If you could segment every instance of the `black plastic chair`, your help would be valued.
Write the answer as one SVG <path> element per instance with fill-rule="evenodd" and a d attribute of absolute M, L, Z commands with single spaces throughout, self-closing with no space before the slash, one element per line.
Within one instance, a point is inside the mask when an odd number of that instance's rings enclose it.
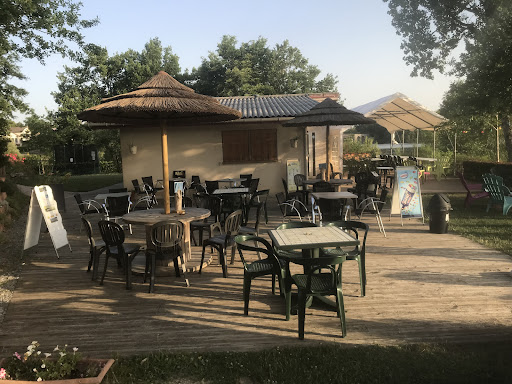
<path fill-rule="evenodd" d="M 329 221 L 333 221 L 344 220 L 345 218 L 344 207 L 345 209 L 345 199 L 335 199 L 315 198 L 315 208 L 319 213 L 321 222 L 324 223 Z"/>
<path fill-rule="evenodd" d="M 132 204 L 128 196 L 122 196 L 116 197 L 112 196 L 108 196 L 106 200 L 106 205 L 103 206 L 107 220 L 112 220 L 117 223 L 120 220 L 122 220 L 122 216 L 129 212 Z M 131 234 L 132 232 L 131 225 L 128 225 Z"/>
<path fill-rule="evenodd" d="M 327 182 L 322 180 L 323 181 L 319 181 L 313 184 L 313 192 L 334 192 L 334 186 Z"/>
<path fill-rule="evenodd" d="M 220 217 L 222 206 L 222 200 L 215 196 L 200 194 L 195 194 L 194 198 L 196 202 L 196 207 L 210 210 L 211 214 L 208 218 L 200 221 L 194 221 L 190 223 L 190 230 L 192 239 L 195 245 L 203 245 L 203 232 L 208 230 L 208 237 L 211 238 L 216 228 L 220 233 L 222 230 L 220 221 Z M 194 235 L 194 231 L 198 231 L 199 243 L 197 243 Z"/>
<path fill-rule="evenodd" d="M 291 310 L 291 283 L 295 284 L 298 289 L 298 327 L 299 339 L 304 339 L 305 327 L 305 317 L 306 303 L 309 296 L 324 296 L 335 295 L 336 299 L 338 315 L 340 318 L 342 333 L 342 337 L 346 337 L 346 326 L 341 276 L 341 266 L 345 259 L 344 255 L 342 256 L 325 256 L 317 258 L 299 258 L 292 261 L 304 267 L 305 273 L 293 275 L 285 284 L 286 314 L 286 318 L 289 319 Z"/>
<path fill-rule="evenodd" d="M 251 282 L 256 277 L 268 275 L 272 275 L 272 294 L 275 294 L 275 278 L 277 275 L 280 291 L 284 290 L 284 280 L 286 273 L 284 262 L 278 260 L 274 253 L 271 245 L 264 239 L 260 237 L 251 235 L 237 235 L 235 239 L 240 257 L 244 267 L 244 282 L 243 286 L 244 308 L 244 315 L 248 315 Z M 257 252 L 258 256 L 263 252 L 267 257 L 252 262 L 248 262 L 242 251 L 248 251 Z M 247 243 L 254 243 L 254 245 L 250 245 Z"/>
<path fill-rule="evenodd" d="M 156 260 L 160 260 L 173 261 L 175 270 L 176 277 L 180 277 L 180 267 L 177 259 L 181 259 L 182 271 L 187 287 L 189 286 L 189 282 L 186 276 L 186 272 L 185 262 L 181 245 L 184 230 L 183 223 L 176 221 L 161 221 L 151 226 L 151 241 L 154 248 L 148 248 L 146 251 L 146 264 L 144 278 L 145 283 L 148 275 L 150 276 L 149 294 L 154 291 Z"/>
<path fill-rule="evenodd" d="M 355 238 L 360 240 L 360 245 L 354 247 L 354 249 L 348 251 L 340 248 L 331 248 L 323 249 L 322 253 L 328 256 L 345 256 L 345 260 L 354 260 L 358 262 L 359 272 L 360 276 L 361 296 L 365 296 L 366 288 L 365 254 L 365 250 L 367 235 L 369 230 L 369 226 L 363 222 L 355 221 L 338 221 L 336 222 L 328 223 L 327 226 L 335 226 L 344 230 L 355 237 Z"/>
<path fill-rule="evenodd" d="M 308 193 L 307 186 L 305 183 L 307 179 L 305 175 L 303 174 L 295 174 L 294 177 L 294 182 L 296 186 L 297 190 L 297 192 L 301 197 L 301 201 L 306 204 L 306 203 L 308 199 Z"/>
<path fill-rule="evenodd" d="M 265 189 L 267 190 L 256 191 L 251 197 L 249 201 L 244 208 L 245 212 L 244 213 L 244 224 L 245 226 L 250 215 L 251 208 L 258 207 L 260 203 L 263 203 L 263 212 L 265 216 L 265 223 L 269 223 L 268 222 L 267 201 L 269 193 L 269 189 Z"/>
<path fill-rule="evenodd" d="M 198 191 L 197 188 L 198 185 L 201 185 L 201 181 L 199 176 L 195 175 L 194 174 L 191 178 L 191 183 L 190 188 L 192 189 L 196 189 L 196 192 L 200 192 L 202 191 Z M 200 187 L 204 189 L 202 186 Z"/>
<path fill-rule="evenodd" d="M 101 220 L 98 224 L 101 236 L 106 246 L 106 252 L 105 265 L 100 284 L 103 285 L 108 265 L 108 260 L 112 257 L 116 259 L 123 269 L 125 275 L 126 285 L 126 289 L 132 289 L 131 278 L 132 273 L 131 268 L 133 259 L 137 256 L 140 250 L 140 246 L 136 244 L 125 244 L 125 235 L 121 226 L 114 222 L 106 220 Z"/>
<path fill-rule="evenodd" d="M 228 276 L 226 257 L 227 248 L 231 247 L 231 263 L 234 262 L 236 244 L 234 240 L 235 236 L 237 235 L 242 222 L 243 216 L 242 210 L 238 210 L 230 214 L 226 219 L 224 229 L 224 234 L 220 234 L 203 241 L 203 245 L 202 254 L 199 273 L 201 274 L 203 265 L 206 247 L 210 246 L 218 251 L 219 257 L 223 272 L 224 277 Z"/>
<path fill-rule="evenodd" d="M 217 181 L 207 181 L 209 180 L 205 181 L 206 189 L 207 193 L 209 194 L 213 194 L 213 192 L 217 189 L 219 189 L 219 182 Z"/>
<path fill-rule="evenodd" d="M 90 256 L 87 272 L 90 272 L 92 267 L 92 280 L 96 280 L 99 266 L 99 257 L 105 250 L 106 245 L 104 241 L 100 240 L 96 241 L 93 237 L 93 233 L 91 224 L 86 218 L 81 217 L 82 224 L 85 228 L 88 239 Z"/>
<path fill-rule="evenodd" d="M 241 181 L 241 185 L 248 188 L 250 187 L 250 183 L 252 179 L 252 174 L 240 174 L 239 178 L 244 179 L 246 180 Z"/>

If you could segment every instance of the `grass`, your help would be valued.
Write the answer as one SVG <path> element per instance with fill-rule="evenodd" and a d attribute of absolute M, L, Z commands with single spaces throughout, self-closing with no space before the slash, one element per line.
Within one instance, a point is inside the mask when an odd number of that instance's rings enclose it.
<path fill-rule="evenodd" d="M 15 179 L 17 183 L 30 186 L 56 183 L 60 183 L 64 184 L 64 190 L 71 192 L 86 192 L 123 182 L 122 174 L 116 174 L 101 174 L 81 175 L 61 176 L 61 177 L 37 175 L 29 177 Z"/>
<path fill-rule="evenodd" d="M 503 383 L 512 381 L 512 367 L 509 363 L 512 357 L 512 347 L 509 343 L 500 345 L 437 345 L 375 346 L 347 347 L 335 345 L 301 348 L 276 348 L 258 352 L 236 353 L 200 353 L 180 354 L 162 353 L 118 359 L 106 378 L 105 383 L 176 383 L 181 381 L 203 383 L 238 383 L 242 382 L 258 383 Z"/>
<path fill-rule="evenodd" d="M 485 212 L 488 200 L 485 198 L 474 201 L 468 209 L 464 207 L 465 194 L 448 194 L 453 209 L 449 215 L 449 231 L 460 235 L 490 248 L 498 250 L 512 256 L 512 236 L 509 234 L 512 227 L 512 213 L 506 216 L 503 215 L 501 207 L 494 207 L 487 213 Z M 430 199 L 431 195 L 424 195 L 424 206 L 426 207 Z"/>

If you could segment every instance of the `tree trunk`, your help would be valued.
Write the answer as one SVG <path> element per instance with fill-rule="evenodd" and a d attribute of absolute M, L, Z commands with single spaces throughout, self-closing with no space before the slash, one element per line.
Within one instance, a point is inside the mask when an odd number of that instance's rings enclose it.
<path fill-rule="evenodd" d="M 501 119 L 501 128 L 502 126 L 504 136 L 506 149 L 507 151 L 507 155 L 508 161 L 512 161 L 512 131 L 510 121 L 510 115 L 504 115 Z"/>

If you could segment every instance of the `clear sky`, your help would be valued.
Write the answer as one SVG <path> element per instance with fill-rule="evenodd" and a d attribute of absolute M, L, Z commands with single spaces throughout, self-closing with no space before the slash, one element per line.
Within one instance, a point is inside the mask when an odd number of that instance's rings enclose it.
<path fill-rule="evenodd" d="M 405 65 L 400 47 L 400 39 L 391 23 L 391 19 L 387 12 L 387 4 L 380 0 L 326 0 L 319 2 L 296 0 L 273 0 L 247 1 L 219 0 L 215 1 L 137 0 L 83 0 L 82 18 L 100 17 L 100 25 L 84 31 L 86 41 L 106 47 L 111 54 L 132 49 L 140 52 L 151 38 L 158 37 L 164 46 L 170 46 L 179 57 L 182 70 L 200 66 L 201 58 L 215 50 L 223 35 L 235 35 L 240 43 L 254 40 L 261 36 L 268 39 L 269 47 L 288 39 L 291 45 L 298 48 L 311 64 L 318 66 L 322 72 L 319 78 L 330 72 L 338 77 L 338 89 L 346 107 L 351 108 L 400 91 L 430 109 L 436 110 L 449 86 L 451 79 L 441 75 L 432 80 L 410 77 L 411 68 Z M 22 69 L 29 79 L 19 84 L 29 91 L 29 96 L 25 99 L 38 115 L 57 108 L 50 93 L 57 88 L 57 74 L 67 62 L 59 56 L 51 56 L 44 67 L 34 60 L 27 60 L 22 63 Z"/>

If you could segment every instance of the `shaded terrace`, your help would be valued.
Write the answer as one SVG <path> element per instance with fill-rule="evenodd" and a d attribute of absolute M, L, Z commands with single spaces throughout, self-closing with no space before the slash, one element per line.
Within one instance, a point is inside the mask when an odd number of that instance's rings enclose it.
<path fill-rule="evenodd" d="M 509 273 L 511 266 L 511 257 L 452 234 L 441 235 L 428 233 L 428 225 L 415 220 L 407 221 L 401 228 L 399 219 L 384 220 L 388 237 L 384 238 L 378 231 L 372 216 L 365 218 L 371 227 L 367 245 L 367 296 L 359 297 L 357 262 L 347 262 L 344 266 L 344 290 L 348 337 L 342 339 L 336 312 L 316 305 L 306 313 L 306 341 L 297 339 L 297 320 L 294 315 L 289 323 L 284 320 L 284 299 L 271 295 L 270 278 L 256 278 L 252 285 L 249 317 L 243 316 L 242 283 L 243 268 L 238 258 L 229 268 L 230 277 L 224 279 L 216 259 L 201 274 L 189 273 L 190 287 L 186 288 L 182 280 L 172 277 L 158 278 L 154 294 L 147 293 L 148 284 L 142 284 L 142 277 L 135 277 L 132 291 L 125 290 L 121 272 L 111 266 L 103 287 L 92 281 L 86 271 L 89 254 L 84 231 L 79 233 L 79 213 L 75 204 L 69 204 L 63 218 L 73 252 L 61 251 L 61 259 L 57 261 L 49 236 L 42 233 L 38 246 L 25 253 L 25 261 L 17 287 L 1 327 L 1 354 L 5 356 L 15 350 L 22 350 L 33 340 L 38 340 L 44 348 L 66 343 L 77 347 L 86 354 L 99 357 L 109 357 L 115 352 L 126 355 L 160 350 L 181 351 L 241 351 L 288 345 L 307 345 L 330 342 L 345 345 L 383 344 L 388 345 L 418 342 L 468 342 L 512 339 L 512 285 Z M 262 228 L 274 228 L 282 222 L 275 201 L 270 201 L 270 222 Z M 128 241 L 143 243 L 144 231 L 143 227 L 134 227 L 134 236 L 127 235 Z M 192 247 L 194 257 L 200 257 L 200 247 Z"/>

